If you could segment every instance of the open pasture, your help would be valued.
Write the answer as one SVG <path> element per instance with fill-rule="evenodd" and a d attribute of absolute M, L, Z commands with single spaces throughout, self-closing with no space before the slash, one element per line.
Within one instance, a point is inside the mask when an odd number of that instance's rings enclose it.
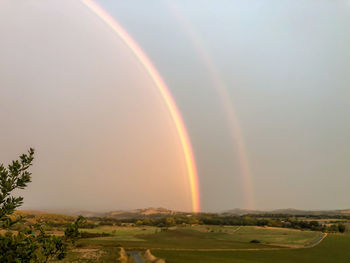
<path fill-rule="evenodd" d="M 230 239 L 242 242 L 248 242 L 254 239 L 260 241 L 261 243 L 279 246 L 300 247 L 306 246 L 318 237 L 322 233 L 314 231 L 302 231 L 293 229 L 281 228 L 266 227 L 248 226 L 244 226 L 239 229 Z"/>
<path fill-rule="evenodd" d="M 313 262 L 322 263 L 330 263 L 334 262 L 339 263 L 346 263 L 350 262 L 350 234 L 330 234 L 318 245 L 311 248 L 307 248 L 289 249 L 287 248 L 275 250 L 237 251 L 180 251 L 182 252 L 167 250 L 154 250 L 153 252 L 156 256 L 166 258 L 168 263 L 183 263 L 187 262 L 196 263 L 210 263 L 214 262 L 219 263 L 293 263 L 309 263 Z"/>
<path fill-rule="evenodd" d="M 236 226 L 229 227 L 221 226 L 197 226 L 175 227 L 164 229 L 153 227 L 131 227 L 109 226 L 105 226 L 93 229 L 84 229 L 83 231 L 91 233 L 100 233 L 110 234 L 107 236 L 82 239 L 79 243 L 83 246 L 95 245 L 104 246 L 112 246 L 119 245 L 131 249 L 144 249 L 148 248 L 155 249 L 183 250 L 194 249 L 206 250 L 211 249 L 263 249 L 287 247 L 304 247 L 319 237 L 320 233 L 312 231 L 303 231 L 281 228 L 270 228 L 247 226 L 240 227 Z"/>

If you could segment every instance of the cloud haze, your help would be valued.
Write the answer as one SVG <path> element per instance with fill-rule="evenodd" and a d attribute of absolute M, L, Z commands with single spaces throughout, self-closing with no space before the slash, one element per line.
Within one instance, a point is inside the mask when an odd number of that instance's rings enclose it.
<path fill-rule="evenodd" d="M 208 212 L 237 207 L 246 207 L 244 181 L 241 172 L 236 144 L 237 136 L 230 131 L 226 112 L 216 86 L 211 80 L 206 63 L 197 48 L 200 43 L 215 67 L 226 87 L 239 121 L 252 175 L 252 190 L 256 209 L 266 209 L 292 207 L 304 209 L 350 208 L 350 106 L 349 102 L 350 64 L 350 6 L 348 1 L 299 0 L 199 1 L 176 1 L 176 10 L 166 1 L 104 1 L 97 1 L 124 26 L 146 52 L 167 83 L 184 118 L 194 150 L 199 174 L 202 208 Z M 97 17 L 77 1 L 28 1 L 24 2 L 2 1 L 0 11 L 0 30 L 2 37 L 0 44 L 0 85 L 1 93 L 0 116 L 0 161 L 6 163 L 31 146 L 37 149 L 33 181 L 24 193 L 26 206 L 33 208 L 71 208 L 101 210 L 162 206 L 175 209 L 190 210 L 191 206 L 188 180 L 181 150 L 173 124 L 152 82 L 131 52 Z M 198 38 L 197 45 L 189 34 L 188 25 Z M 181 22 L 176 12 L 186 21 Z"/>

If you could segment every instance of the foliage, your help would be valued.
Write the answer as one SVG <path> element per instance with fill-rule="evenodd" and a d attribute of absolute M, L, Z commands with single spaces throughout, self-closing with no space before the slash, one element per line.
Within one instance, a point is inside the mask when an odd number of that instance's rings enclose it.
<path fill-rule="evenodd" d="M 340 233 L 344 233 L 346 229 L 345 225 L 341 223 L 339 223 L 338 226 L 338 230 Z"/>
<path fill-rule="evenodd" d="M 98 219 L 100 218 L 89 218 L 97 222 L 94 226 L 111 225 L 134 224 L 138 226 L 144 225 L 146 226 L 169 227 L 179 225 L 215 225 L 238 226 L 264 226 L 288 228 L 301 229 L 317 231 L 327 231 L 334 232 L 338 231 L 337 226 L 333 227 L 328 227 L 324 224 L 322 224 L 315 220 L 301 220 L 297 218 L 284 215 L 280 217 L 271 216 L 271 218 L 265 217 L 259 217 L 259 215 L 242 216 L 211 214 L 197 214 L 199 215 L 184 216 L 180 215 L 168 216 L 153 218 L 146 217 L 142 218 L 115 219 L 111 218 L 105 219 L 107 218 Z"/>
<path fill-rule="evenodd" d="M 339 232 L 347 230 L 346 229 L 341 222 L 339 228 L 338 224 L 328 224 L 332 222 L 325 222 L 326 219 L 339 219 L 345 222 L 348 217 L 340 215 L 338 216 L 333 215 L 320 217 L 318 216 L 312 216 L 304 215 L 303 217 L 299 216 L 293 216 L 286 214 L 260 214 L 242 215 L 244 216 L 222 214 L 210 213 L 200 213 L 196 214 L 181 214 L 152 217 L 148 216 L 121 219 L 107 218 L 89 218 L 96 222 L 95 226 L 102 225 L 111 225 L 134 224 L 138 226 L 142 225 L 147 226 L 168 227 L 182 225 L 211 225 L 234 226 L 263 226 L 287 228 L 306 230 L 329 232 Z M 322 219 L 321 222 L 317 220 Z"/>
<path fill-rule="evenodd" d="M 73 243 L 79 236 L 78 226 L 84 219 L 80 217 L 73 223 L 68 225 L 64 236 L 60 237 L 46 234 L 43 228 L 45 226 L 39 223 L 29 226 L 21 224 L 23 220 L 22 216 L 14 216 L 15 209 L 19 207 L 23 202 L 23 197 L 14 195 L 14 191 L 20 189 L 24 189 L 31 180 L 31 174 L 28 170 L 34 159 L 34 149 L 30 148 L 27 154 L 21 155 L 19 159 L 12 162 L 7 168 L 2 164 L 0 166 L 0 229 L 6 232 L 0 235 L 0 262 L 40 262 L 46 262 L 54 258 L 60 260 L 64 258 L 69 245 Z M 17 231 L 12 230 L 17 228 Z"/>
<path fill-rule="evenodd" d="M 0 166 L 0 227 L 8 227 L 16 222 L 18 220 L 12 220 L 10 217 L 13 213 L 16 208 L 20 206 L 23 202 L 23 197 L 14 197 L 12 194 L 15 189 L 24 189 L 31 180 L 31 173 L 27 170 L 32 164 L 34 157 L 34 149 L 31 148 L 28 152 L 28 154 L 24 154 L 20 156 L 20 160 L 16 160 L 11 163 L 6 169 L 2 163 Z"/>
<path fill-rule="evenodd" d="M 79 216 L 75 222 L 71 224 L 69 224 L 65 230 L 65 239 L 67 240 L 71 240 L 73 244 L 74 242 L 75 244 L 76 238 L 77 240 L 80 236 L 79 227 L 83 224 L 85 220 L 84 217 L 80 216 Z"/>

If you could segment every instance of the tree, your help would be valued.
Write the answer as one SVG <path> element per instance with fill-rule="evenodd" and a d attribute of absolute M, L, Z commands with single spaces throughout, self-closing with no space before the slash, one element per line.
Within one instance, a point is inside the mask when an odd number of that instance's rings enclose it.
<path fill-rule="evenodd" d="M 84 219 L 80 216 L 76 222 L 68 225 L 64 236 L 60 237 L 46 234 L 41 225 L 37 224 L 30 226 L 23 225 L 18 232 L 9 231 L 13 225 L 23 223 L 22 218 L 13 216 L 14 211 L 23 204 L 23 196 L 15 197 L 13 191 L 20 189 L 24 189 L 31 180 L 31 174 L 28 170 L 32 164 L 34 157 L 34 149 L 30 148 L 27 154 L 21 155 L 19 159 L 14 161 L 6 167 L 0 163 L 0 230 L 6 230 L 5 234 L 0 234 L 0 262 L 18 262 L 28 263 L 37 262 L 42 263 L 54 258 L 60 260 L 64 258 L 69 245 L 73 243 L 79 236 L 78 226 Z"/>
<path fill-rule="evenodd" d="M 165 225 L 168 226 L 172 226 L 176 225 L 176 223 L 175 219 L 171 217 L 167 217 L 166 219 L 165 217 Z"/>
<path fill-rule="evenodd" d="M 338 229 L 337 225 L 333 224 L 327 227 L 327 231 L 332 232 L 337 232 L 338 230 Z"/>
<path fill-rule="evenodd" d="M 341 223 L 339 223 L 338 226 L 338 230 L 340 233 L 344 233 L 346 229 L 345 225 Z"/>

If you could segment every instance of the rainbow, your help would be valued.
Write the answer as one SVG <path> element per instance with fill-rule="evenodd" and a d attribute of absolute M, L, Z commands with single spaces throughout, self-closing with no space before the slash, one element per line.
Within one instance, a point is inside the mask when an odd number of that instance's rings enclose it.
<path fill-rule="evenodd" d="M 130 49 L 142 65 L 155 84 L 168 109 L 177 131 L 183 151 L 189 179 L 192 203 L 192 208 L 194 212 L 200 212 L 200 200 L 197 170 L 192 148 L 187 131 L 186 129 L 180 113 L 164 81 L 145 53 L 127 32 L 122 27 L 119 23 L 97 4 L 91 0 L 82 0 L 80 1 L 102 20 L 105 24 L 109 26 Z"/>
<path fill-rule="evenodd" d="M 165 0 L 165 4 L 173 14 L 186 33 L 199 56 L 203 61 L 203 63 L 206 67 L 213 85 L 218 93 L 221 103 L 226 114 L 228 124 L 232 137 L 233 148 L 237 149 L 238 159 L 240 166 L 240 171 L 242 178 L 243 190 L 245 202 L 245 208 L 252 209 L 254 208 L 254 193 L 252 181 L 252 175 L 250 167 L 243 134 L 236 112 L 234 108 L 226 85 L 222 78 L 218 69 L 205 47 L 200 37 L 194 28 L 182 14 L 178 6 L 175 1 L 171 1 Z"/>

